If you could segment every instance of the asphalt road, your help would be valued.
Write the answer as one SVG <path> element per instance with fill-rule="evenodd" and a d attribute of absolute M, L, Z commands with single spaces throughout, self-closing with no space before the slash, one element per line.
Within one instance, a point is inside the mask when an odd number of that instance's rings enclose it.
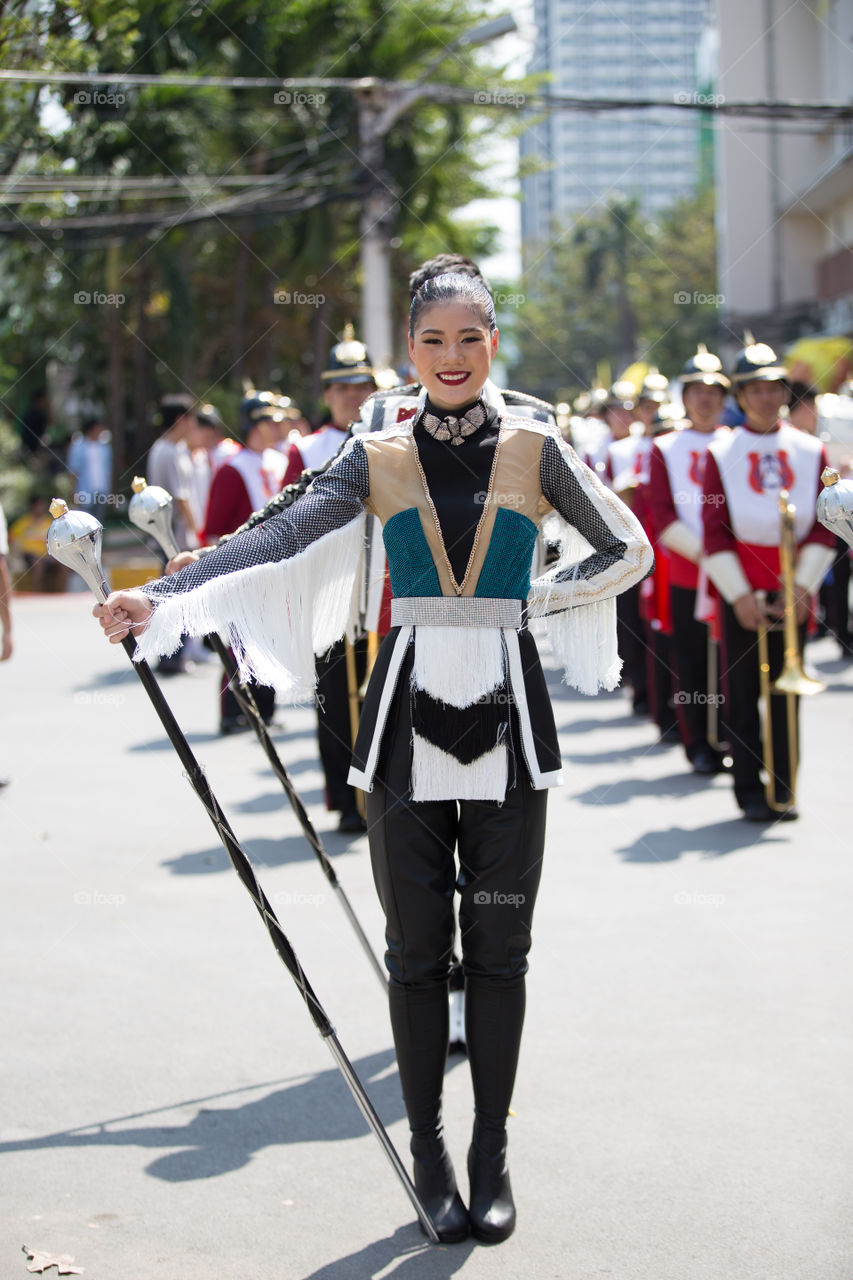
<path fill-rule="evenodd" d="M 14 779 L 0 794 L 2 1008 L 0 1094 L 0 1280 L 27 1276 L 23 1245 L 73 1257 L 89 1280 L 441 1280 L 461 1274 L 468 1280 L 849 1280 L 853 1276 L 851 864 L 853 669 L 836 660 L 833 642 L 818 641 L 810 655 L 830 690 L 805 705 L 800 822 L 763 830 L 740 821 L 726 779 L 707 782 L 687 772 L 679 749 L 658 746 L 652 726 L 632 719 L 623 693 L 586 699 L 551 681 L 565 756 L 565 786 L 551 795 L 548 845 L 531 960 L 528 1016 L 509 1139 L 519 1230 L 501 1247 L 426 1245 L 407 1200 L 351 1098 L 189 785 L 124 654 L 102 641 L 84 594 L 15 600 L 16 654 L 0 671 L 0 772 Z M 217 737 L 213 665 L 163 685 L 315 988 L 401 1153 L 406 1133 L 384 996 L 256 743 Z M 278 746 L 324 837 L 342 883 L 378 951 L 382 932 L 363 838 L 346 843 L 324 811 L 310 709 L 283 709 Z M 461 1176 L 470 1132 L 471 1089 L 466 1063 L 456 1058 L 448 1071 L 445 1110 L 451 1148 Z"/>

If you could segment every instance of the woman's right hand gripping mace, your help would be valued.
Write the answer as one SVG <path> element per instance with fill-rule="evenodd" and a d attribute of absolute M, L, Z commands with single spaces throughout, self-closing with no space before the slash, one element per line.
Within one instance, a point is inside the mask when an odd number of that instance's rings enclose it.
<path fill-rule="evenodd" d="M 361 1112 L 380 1144 L 415 1210 L 427 1236 L 434 1243 L 439 1243 L 437 1232 L 396 1150 L 342 1046 L 289 941 L 270 902 L 261 888 L 250 860 L 237 840 L 209 784 L 205 773 L 192 751 L 147 663 L 134 661 L 135 642 L 128 634 L 121 642 L 149 696 L 190 782 L 203 804 L 241 881 L 251 897 L 278 955 L 291 975 L 315 1025 L 326 1043 Z M 70 512 L 63 501 L 55 499 L 50 508 L 54 521 L 48 532 L 47 548 L 53 558 L 82 576 L 102 605 L 109 593 L 100 559 L 102 527 L 96 518 L 84 512 Z"/>

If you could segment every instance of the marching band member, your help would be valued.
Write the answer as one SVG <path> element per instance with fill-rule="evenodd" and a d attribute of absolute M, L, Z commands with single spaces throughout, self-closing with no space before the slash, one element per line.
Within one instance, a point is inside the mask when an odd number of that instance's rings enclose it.
<path fill-rule="evenodd" d="M 351 424 L 358 420 L 362 404 L 376 391 L 375 373 L 365 346 L 356 340 L 352 324 L 347 324 L 340 342 L 333 347 L 329 357 L 329 366 L 321 375 L 324 386 L 324 396 L 328 410 L 328 420 L 317 430 L 299 438 L 291 437 L 285 485 L 295 482 L 305 470 L 317 470 L 334 457 L 347 439 Z"/>
<path fill-rule="evenodd" d="M 820 603 L 822 607 L 824 628 L 838 641 L 842 658 L 853 657 L 853 634 L 850 627 L 849 591 L 851 572 L 849 547 L 842 537 L 836 537 L 836 553 L 829 572 L 820 589 Z M 817 404 L 818 388 L 802 382 L 791 382 L 791 402 L 788 408 L 788 421 L 795 427 L 812 435 L 817 435 L 819 424 Z"/>
<path fill-rule="evenodd" d="M 208 543 L 236 530 L 253 511 L 264 505 L 282 488 L 286 461 L 275 447 L 282 412 L 273 393 L 252 391 L 241 403 L 239 417 L 242 445 L 228 453 L 214 475 L 211 483 L 204 522 L 203 541 Z M 220 734 L 227 735 L 247 729 L 249 725 L 228 685 L 227 677 L 223 675 L 220 693 Z M 275 706 L 275 691 L 270 687 L 254 683 L 251 687 L 259 710 L 266 724 L 272 723 Z"/>
<path fill-rule="evenodd" d="M 702 484 L 705 456 L 709 444 L 728 435 L 728 429 L 717 425 L 730 384 L 718 357 L 701 345 L 686 363 L 680 379 L 686 422 L 654 441 L 650 465 L 648 502 L 656 539 L 668 561 L 670 592 L 671 649 L 677 684 L 675 702 L 679 728 L 687 757 L 697 774 L 715 774 L 721 766 L 721 759 L 708 743 L 708 627 L 695 617 L 699 567 L 702 554 Z"/>
<path fill-rule="evenodd" d="M 676 717 L 673 709 L 672 665 L 670 649 L 668 589 L 665 561 L 656 560 L 654 573 L 636 589 L 636 618 L 631 591 L 620 597 L 616 607 L 622 619 L 623 634 L 620 638 L 620 650 L 625 658 L 627 679 L 633 686 L 635 710 L 647 708 L 660 733 L 662 742 L 669 742 L 677 736 Z M 612 440 L 606 450 L 606 473 L 615 492 L 632 510 L 651 539 L 653 533 L 647 497 L 651 456 L 656 433 L 669 430 L 669 422 L 659 418 L 661 407 L 668 399 L 669 380 L 653 365 L 649 370 L 637 395 L 634 420 L 627 435 Z"/>
<path fill-rule="evenodd" d="M 415 1182 L 443 1240 L 504 1241 L 515 1228 L 515 1211 L 506 1163 L 506 1123 L 515 1077 L 524 1011 L 526 959 L 544 842 L 546 790 L 560 781 L 560 753 L 546 686 L 525 616 L 544 616 L 567 677 L 588 694 L 618 681 L 613 598 L 651 569 L 652 551 L 636 519 L 548 425 L 490 408 L 481 395 L 499 341 L 492 298 L 484 286 L 466 276 L 449 274 L 425 282 L 411 305 L 409 351 L 423 389 L 415 417 L 377 432 L 355 436 L 303 498 L 180 572 L 136 591 L 115 593 L 94 611 L 114 643 L 132 629 L 139 634 L 139 656 L 170 650 L 182 633 L 229 628 L 243 670 L 292 690 L 312 686 L 314 649 L 322 650 L 351 624 L 362 553 L 365 512 L 381 519 L 394 593 L 393 626 L 382 646 L 368 687 L 350 779 L 365 790 L 374 876 L 385 914 L 391 1017 L 400 1075 L 412 1136 Z M 475 1102 L 468 1209 L 460 1197 L 442 1133 L 441 1104 L 448 1031 L 448 978 L 457 877 L 460 889 L 468 1048 Z M 563 547 L 557 564 L 531 584 L 530 569 L 539 523 L 551 511 L 563 519 Z M 576 555 L 578 533 L 594 550 Z"/>
<path fill-rule="evenodd" d="M 618 643 L 624 666 L 625 683 L 632 688 L 632 708 L 635 714 L 643 716 L 648 713 L 649 705 L 644 629 L 640 613 L 640 588 L 638 584 L 617 597 Z M 601 408 L 609 434 L 587 454 L 586 462 L 604 481 L 612 486 L 614 482 L 612 449 L 625 443 L 633 451 L 631 427 L 634 422 L 634 405 L 635 389 L 630 381 L 622 380 L 613 384 Z M 620 459 L 617 452 L 616 465 L 620 467 L 620 484 L 622 480 Z"/>
<path fill-rule="evenodd" d="M 292 441 L 285 480 L 286 485 L 296 482 L 305 470 L 315 471 L 328 464 L 344 444 L 365 400 L 376 391 L 375 372 L 365 346 L 356 340 L 352 325 L 346 325 L 341 341 L 332 348 L 327 368 L 322 375 L 329 414 L 328 422 L 311 435 Z M 365 831 L 365 822 L 358 810 L 355 790 L 347 781 L 352 749 L 350 694 L 347 670 L 346 642 L 339 640 L 317 659 L 317 731 L 318 749 L 324 774 L 327 809 L 339 812 L 338 830 L 348 835 Z M 366 671 L 366 637 L 359 634 L 352 639 L 357 685 L 362 684 Z"/>
<path fill-rule="evenodd" d="M 759 712 L 760 683 L 756 632 L 766 625 L 771 682 L 780 674 L 784 655 L 783 632 L 771 626 L 784 614 L 780 598 L 780 491 L 787 490 L 796 509 L 797 552 L 795 578 L 797 621 L 802 633 L 810 610 L 810 602 L 831 563 L 834 539 L 815 519 L 815 506 L 826 457 L 820 441 L 780 421 L 779 412 L 788 399 L 786 371 L 770 347 L 750 341 L 738 356 L 732 381 L 746 422 L 713 441 L 708 447 L 703 486 L 704 569 L 723 601 L 723 678 L 727 686 L 726 720 L 731 739 L 735 798 L 747 821 L 763 822 L 798 817 L 792 801 L 792 783 L 784 698 L 771 698 L 772 741 L 774 768 L 769 784 L 774 810 L 761 785 L 762 729 Z"/>

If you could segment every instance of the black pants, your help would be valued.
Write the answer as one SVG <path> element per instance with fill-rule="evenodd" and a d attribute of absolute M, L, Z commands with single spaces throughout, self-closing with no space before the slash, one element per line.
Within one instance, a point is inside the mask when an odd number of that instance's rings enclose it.
<path fill-rule="evenodd" d="M 740 806 L 762 794 L 762 726 L 759 706 L 760 688 L 757 633 L 741 628 L 730 605 L 724 605 L 724 650 L 722 656 L 722 678 L 725 684 L 726 716 L 733 761 L 733 776 L 736 798 Z M 791 798 L 791 770 L 788 743 L 787 718 L 787 697 L 777 694 L 770 694 L 771 706 L 774 798 L 777 803 L 786 804 Z M 771 684 L 781 672 L 784 658 L 784 636 L 780 627 L 767 632 L 769 677 Z M 798 628 L 800 653 L 803 645 L 805 626 Z M 798 724 L 799 697 L 795 701 L 795 718 Z M 794 739 L 799 753 L 798 728 Z"/>
<path fill-rule="evenodd" d="M 374 789 L 367 796 L 367 822 L 373 874 L 386 919 L 386 964 L 391 975 L 390 1010 L 402 1086 L 412 1132 L 426 1135 L 437 1127 L 448 1038 L 448 979 L 454 936 L 453 891 L 460 892 L 460 938 L 466 983 L 466 1034 L 477 1115 L 501 1125 L 505 1122 L 515 1077 L 524 1013 L 524 981 L 544 846 L 547 792 L 534 790 L 521 761 L 504 804 L 482 801 L 412 802 L 410 797 L 411 721 L 407 688 L 398 693 L 387 728 Z"/>
<path fill-rule="evenodd" d="M 853 636 L 850 627 L 849 587 L 851 574 L 848 544 L 838 535 L 836 541 L 836 555 L 830 571 L 820 589 L 820 602 L 824 612 L 824 622 L 829 631 L 839 642 L 843 649 L 849 649 L 853 643 Z"/>
<path fill-rule="evenodd" d="M 644 710 L 648 699 L 645 629 L 640 614 L 640 586 L 635 585 L 620 593 L 616 598 L 618 651 L 623 661 L 623 682 L 631 685 L 634 710 Z"/>
<path fill-rule="evenodd" d="M 340 641 L 316 659 L 318 748 L 325 779 L 327 809 L 350 813 L 356 810 L 356 791 L 346 782 L 352 758 L 352 740 L 345 642 Z M 366 638 L 355 641 L 356 673 L 359 687 L 364 678 L 366 670 Z"/>
<path fill-rule="evenodd" d="M 654 628 L 649 622 L 642 621 L 645 635 L 647 684 L 652 718 L 663 734 L 667 732 L 678 723 L 673 702 L 673 666 L 671 650 L 671 637 L 661 629 Z"/>
<path fill-rule="evenodd" d="M 231 689 L 227 675 L 223 672 L 220 684 L 220 725 L 227 725 L 243 715 L 242 709 Z M 250 689 L 262 718 L 266 724 L 271 724 L 275 711 L 275 689 L 269 686 L 265 686 L 249 680 L 247 687 Z"/>
<path fill-rule="evenodd" d="M 708 669 L 709 627 L 695 618 L 696 591 L 690 588 L 671 586 L 672 637 L 672 654 L 677 686 L 675 700 L 680 732 L 688 758 L 692 760 L 699 749 L 708 746 Z M 721 741 L 720 706 L 717 702 L 718 721 L 717 738 Z M 715 696 L 720 697 L 719 688 Z"/>

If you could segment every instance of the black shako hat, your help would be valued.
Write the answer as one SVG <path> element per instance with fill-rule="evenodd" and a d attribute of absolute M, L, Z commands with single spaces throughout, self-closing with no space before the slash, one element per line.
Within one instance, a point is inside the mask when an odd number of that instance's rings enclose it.
<path fill-rule="evenodd" d="M 322 380 L 327 385 L 331 383 L 364 383 L 375 382 L 375 372 L 365 345 L 356 339 L 352 324 L 346 324 L 341 339 L 331 350 L 327 369 L 322 372 Z"/>
<path fill-rule="evenodd" d="M 722 372 L 722 363 L 718 356 L 708 351 L 704 343 L 700 343 L 694 356 L 690 357 L 685 364 L 680 376 L 682 387 L 697 383 L 710 386 L 718 386 L 725 391 L 729 390 L 731 386 L 730 379 Z"/>
<path fill-rule="evenodd" d="M 788 371 L 780 362 L 772 348 L 765 344 L 755 342 L 750 332 L 744 334 L 745 345 L 736 358 L 732 379 L 735 387 L 739 388 L 752 381 L 778 381 L 787 382 Z"/>
<path fill-rule="evenodd" d="M 289 398 L 280 396 L 268 391 L 260 392 L 253 390 L 246 395 L 240 404 L 239 417 L 239 430 L 241 438 L 245 440 L 251 428 L 264 419 L 280 422 L 285 418 L 285 410 L 290 404 Z"/>

